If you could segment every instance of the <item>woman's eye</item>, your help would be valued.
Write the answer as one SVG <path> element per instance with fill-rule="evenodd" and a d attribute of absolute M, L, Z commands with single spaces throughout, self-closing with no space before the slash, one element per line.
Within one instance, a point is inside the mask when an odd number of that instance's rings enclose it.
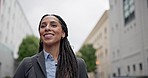
<path fill-rule="evenodd" d="M 57 25 L 55 24 L 50 25 L 53 27 L 57 27 Z"/>
<path fill-rule="evenodd" d="M 46 25 L 42 25 L 39 27 L 43 28 L 47 26 Z"/>

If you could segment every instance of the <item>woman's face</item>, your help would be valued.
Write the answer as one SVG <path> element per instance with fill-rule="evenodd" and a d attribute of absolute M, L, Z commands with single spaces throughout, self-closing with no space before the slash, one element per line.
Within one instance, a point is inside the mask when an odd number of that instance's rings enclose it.
<path fill-rule="evenodd" d="M 41 22 L 39 29 L 39 31 L 40 37 L 43 42 L 43 44 L 52 46 L 53 45 L 58 43 L 59 44 L 62 37 L 65 37 L 65 34 L 63 30 L 62 31 L 62 27 L 61 24 L 60 24 L 58 19 L 54 16 L 46 16 L 46 18 L 45 16 Z"/>

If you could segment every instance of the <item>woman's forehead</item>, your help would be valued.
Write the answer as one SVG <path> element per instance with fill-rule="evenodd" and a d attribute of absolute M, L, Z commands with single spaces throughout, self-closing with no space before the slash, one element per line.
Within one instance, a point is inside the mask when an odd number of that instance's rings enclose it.
<path fill-rule="evenodd" d="M 59 22 L 59 19 L 57 17 L 53 16 L 45 16 L 42 21 L 42 22 L 45 21 L 55 21 Z"/>

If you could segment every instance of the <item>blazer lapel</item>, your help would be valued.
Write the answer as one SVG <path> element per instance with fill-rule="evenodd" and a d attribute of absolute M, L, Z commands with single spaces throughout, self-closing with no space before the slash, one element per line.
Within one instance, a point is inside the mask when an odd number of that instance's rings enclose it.
<path fill-rule="evenodd" d="M 38 54 L 38 58 L 36 58 L 39 65 L 42 71 L 47 78 L 46 72 L 45 63 L 44 53 L 42 51 Z"/>

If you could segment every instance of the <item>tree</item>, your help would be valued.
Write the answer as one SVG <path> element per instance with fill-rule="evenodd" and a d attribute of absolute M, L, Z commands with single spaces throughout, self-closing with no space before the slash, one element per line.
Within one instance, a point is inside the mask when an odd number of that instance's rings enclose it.
<path fill-rule="evenodd" d="M 38 46 L 39 39 L 36 37 L 32 35 L 28 35 L 30 36 L 26 36 L 26 38 L 24 38 L 20 46 L 19 45 L 19 50 L 18 54 L 19 56 L 17 60 L 19 61 L 23 60 L 23 58 L 30 56 L 31 56 L 37 53 L 38 49 L 39 44 Z"/>
<path fill-rule="evenodd" d="M 76 55 L 84 59 L 86 63 L 88 72 L 94 72 L 96 69 L 96 54 L 95 56 L 96 49 L 94 49 L 92 44 L 86 44 L 88 45 L 84 45 L 79 51 L 80 53 L 77 54 L 79 55 Z"/>

